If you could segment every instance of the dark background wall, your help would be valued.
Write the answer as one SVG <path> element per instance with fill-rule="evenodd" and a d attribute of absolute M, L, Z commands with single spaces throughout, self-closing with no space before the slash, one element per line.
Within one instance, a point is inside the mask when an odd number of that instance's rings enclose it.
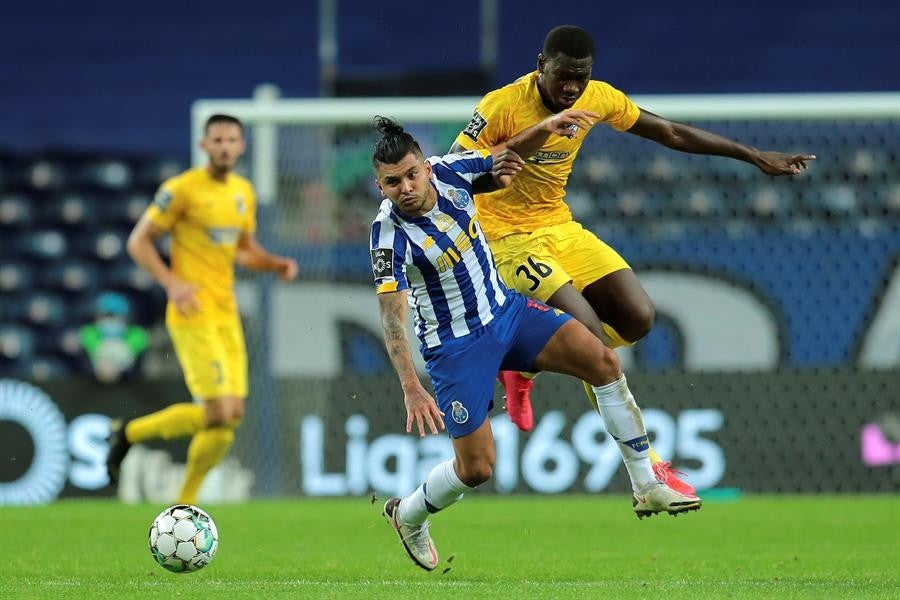
<path fill-rule="evenodd" d="M 339 75 L 350 82 L 419 75 L 420 93 L 478 94 L 487 86 L 499 85 L 532 68 L 546 30 L 559 22 L 572 21 L 594 32 L 599 46 L 595 75 L 631 93 L 841 91 L 900 90 L 900 45 L 897 33 L 900 4 L 893 2 L 841 2 L 745 3 L 733 1 L 679 3 L 651 0 L 638 4 L 599 4 L 557 17 L 547 2 L 501 0 L 496 65 L 492 73 L 479 74 L 479 15 L 476 1 L 448 5 L 399 0 L 377 3 L 366 0 L 338 0 Z M 151 3 L 73 3 L 51 2 L 6 3 L 0 22 L 0 112 L 3 122 L 0 147 L 29 151 L 51 147 L 80 147 L 166 153 L 186 160 L 190 102 L 199 97 L 247 97 L 260 82 L 275 82 L 288 97 L 319 95 L 317 2 L 264 1 L 249 3 L 161 0 Z M 435 73 L 454 73 L 451 78 L 434 77 Z"/>

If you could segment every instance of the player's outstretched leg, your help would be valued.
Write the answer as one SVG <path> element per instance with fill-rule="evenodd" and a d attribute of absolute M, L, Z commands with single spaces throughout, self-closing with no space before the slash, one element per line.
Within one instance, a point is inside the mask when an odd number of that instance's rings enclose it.
<path fill-rule="evenodd" d="M 120 419 L 113 419 L 110 423 L 110 432 L 107 440 L 109 448 L 106 464 L 110 483 L 114 485 L 118 483 L 122 463 L 132 444 L 127 440 L 125 433 L 125 427 L 127 423 Z"/>
<path fill-rule="evenodd" d="M 640 410 L 628 388 L 625 376 L 621 375 L 619 379 L 609 384 L 593 387 L 594 395 L 608 433 L 616 440 L 631 481 L 634 494 L 632 507 L 639 518 L 665 511 L 672 515 L 699 509 L 703 503 L 697 496 L 682 494 L 658 479 L 650 460 L 649 440 Z"/>
<path fill-rule="evenodd" d="M 409 525 L 402 523 L 399 519 L 399 512 L 400 498 L 394 497 L 387 500 L 383 508 L 383 515 L 397 533 L 403 546 L 411 560 L 418 566 L 428 571 L 434 570 L 437 566 L 439 561 L 437 551 L 429 532 L 429 520 L 417 525 Z"/>
<path fill-rule="evenodd" d="M 533 378 L 529 378 L 517 371 L 499 371 L 497 379 L 505 388 L 506 408 L 511 421 L 521 430 L 526 432 L 532 430 L 534 426 L 534 419 L 530 396 L 530 392 L 533 386 Z"/>
<path fill-rule="evenodd" d="M 653 471 L 657 479 L 679 493 L 688 497 L 697 498 L 696 489 L 687 482 L 679 477 L 685 474 L 672 467 L 672 461 L 664 461 L 654 450 L 651 445 L 648 450 Z M 596 397 L 593 388 L 589 382 L 582 381 L 584 391 L 591 405 L 598 413 L 600 412 Z"/>

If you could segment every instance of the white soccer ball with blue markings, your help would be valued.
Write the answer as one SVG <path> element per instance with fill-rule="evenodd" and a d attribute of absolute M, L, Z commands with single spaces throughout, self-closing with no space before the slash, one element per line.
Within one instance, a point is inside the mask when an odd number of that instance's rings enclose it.
<path fill-rule="evenodd" d="M 150 550 L 158 564 L 169 571 L 179 573 L 197 571 L 211 562 L 215 556 L 218 546 L 218 533 L 215 523 L 205 511 L 190 505 L 175 505 L 164 510 L 154 520 L 150 528 L 149 539 Z"/>

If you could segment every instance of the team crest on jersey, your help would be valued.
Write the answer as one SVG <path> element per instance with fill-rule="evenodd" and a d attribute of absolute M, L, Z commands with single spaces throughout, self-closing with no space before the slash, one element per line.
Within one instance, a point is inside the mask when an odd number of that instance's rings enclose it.
<path fill-rule="evenodd" d="M 463 131 L 463 134 L 475 141 L 487 125 L 488 124 L 485 118 L 476 111 L 475 111 L 472 118 Z"/>
<path fill-rule="evenodd" d="M 435 225 L 439 231 L 446 232 L 453 228 L 455 222 L 453 218 L 448 215 L 444 214 L 439 214 L 434 220 Z"/>
<path fill-rule="evenodd" d="M 469 417 L 469 413 L 467 409 L 458 401 L 452 401 L 451 416 L 454 421 L 459 424 L 463 424 L 467 422 Z"/>
<path fill-rule="evenodd" d="M 392 251 L 389 249 L 381 248 L 378 248 L 371 250 L 372 267 L 375 278 L 381 278 L 386 277 L 392 274 Z"/>
<path fill-rule="evenodd" d="M 235 197 L 236 207 L 238 214 L 244 214 L 245 210 L 245 204 L 243 196 L 238 193 Z"/>
<path fill-rule="evenodd" d="M 455 188 L 451 188 L 447 191 L 446 196 L 456 208 L 463 209 L 468 205 L 471 199 L 467 191 L 465 190 Z"/>
<path fill-rule="evenodd" d="M 171 202 L 173 198 L 173 194 L 168 190 L 160 188 L 154 197 L 153 203 L 159 210 L 164 212 L 167 208 Z"/>

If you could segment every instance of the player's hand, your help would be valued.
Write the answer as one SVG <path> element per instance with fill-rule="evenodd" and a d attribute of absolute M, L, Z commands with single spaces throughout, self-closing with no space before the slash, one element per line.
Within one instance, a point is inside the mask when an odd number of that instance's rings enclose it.
<path fill-rule="evenodd" d="M 493 157 L 493 164 L 491 173 L 494 180 L 500 188 L 506 188 L 511 182 L 513 177 L 521 171 L 524 165 L 524 161 L 516 152 L 509 148 L 504 148 Z"/>
<path fill-rule="evenodd" d="M 600 114 L 590 111 L 574 109 L 567 109 L 543 120 L 543 128 L 551 133 L 572 139 L 577 135 L 579 129 L 589 130 L 596 121 L 600 119 Z"/>
<path fill-rule="evenodd" d="M 435 401 L 417 381 L 415 384 L 404 388 L 404 401 L 407 412 L 406 433 L 411 432 L 414 421 L 420 437 L 424 437 L 426 433 L 426 425 L 432 434 L 437 434 L 439 429 L 444 430 L 443 414 L 439 409 Z"/>
<path fill-rule="evenodd" d="M 771 151 L 764 151 L 757 154 L 754 163 L 760 170 L 769 175 L 796 175 L 807 168 L 807 162 L 817 159 L 815 155 L 795 155 Z"/>
<path fill-rule="evenodd" d="M 277 257 L 275 271 L 279 279 L 284 282 L 289 282 L 296 278 L 299 269 L 297 263 L 294 259 L 286 257 Z"/>
<path fill-rule="evenodd" d="M 178 313 L 183 316 L 190 316 L 200 310 L 200 305 L 196 295 L 199 289 L 197 285 L 177 279 L 173 280 L 166 289 L 169 301 L 173 303 Z"/>

